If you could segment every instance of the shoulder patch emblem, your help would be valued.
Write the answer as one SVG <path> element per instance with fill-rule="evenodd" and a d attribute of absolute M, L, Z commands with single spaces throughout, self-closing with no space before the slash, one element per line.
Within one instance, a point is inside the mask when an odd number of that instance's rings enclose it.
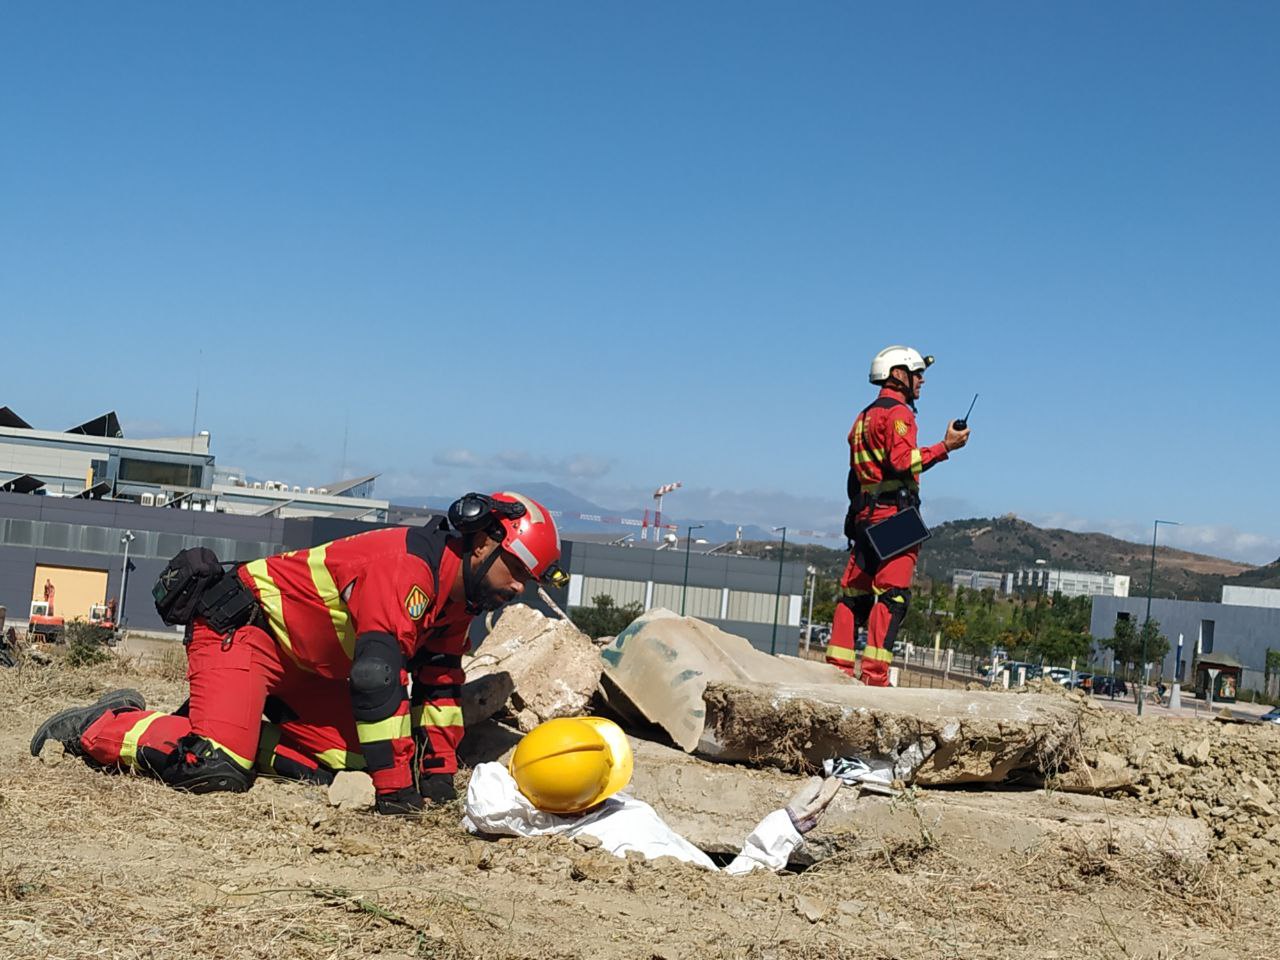
<path fill-rule="evenodd" d="M 908 424 L 902 420 L 894 420 L 894 429 L 899 436 L 905 437 L 908 432 Z"/>
<path fill-rule="evenodd" d="M 412 620 L 419 620 L 425 615 L 431 604 L 431 600 L 419 586 L 414 585 L 406 597 L 404 603 L 406 611 Z"/>

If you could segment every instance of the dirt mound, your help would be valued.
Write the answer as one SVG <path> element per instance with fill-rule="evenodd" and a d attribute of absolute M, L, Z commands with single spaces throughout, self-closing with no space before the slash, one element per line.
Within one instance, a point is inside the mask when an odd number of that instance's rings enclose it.
<path fill-rule="evenodd" d="M 1214 858 L 1245 869 L 1274 887 L 1280 887 L 1280 729 L 1275 726 L 1136 717 L 1090 705 L 1081 716 L 1082 756 L 1090 771 L 1104 771 L 1104 776 L 1127 781 L 1121 788 L 1158 809 L 1206 820 L 1214 830 Z"/>

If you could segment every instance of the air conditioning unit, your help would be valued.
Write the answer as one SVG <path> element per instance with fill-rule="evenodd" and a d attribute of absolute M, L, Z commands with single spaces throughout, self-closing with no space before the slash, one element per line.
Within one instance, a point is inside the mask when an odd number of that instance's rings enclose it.
<path fill-rule="evenodd" d="M 292 489 L 292 493 L 302 493 L 302 488 L 298 485 L 294 485 Z"/>
<path fill-rule="evenodd" d="M 158 507 L 163 507 L 167 505 L 169 499 L 167 493 L 155 493 L 155 505 Z"/>
<path fill-rule="evenodd" d="M 318 493 L 322 495 L 328 495 L 329 491 L 328 488 L 322 487 L 318 489 Z"/>
<path fill-rule="evenodd" d="M 312 495 L 316 494 L 316 488 L 313 486 L 308 486 L 305 491 L 308 495 Z"/>
<path fill-rule="evenodd" d="M 253 489 L 257 489 L 259 490 L 264 488 L 263 482 L 259 481 L 253 481 L 252 486 Z"/>
<path fill-rule="evenodd" d="M 150 492 L 144 492 L 140 494 L 139 501 L 142 506 L 154 506 L 156 498 L 154 493 Z"/>

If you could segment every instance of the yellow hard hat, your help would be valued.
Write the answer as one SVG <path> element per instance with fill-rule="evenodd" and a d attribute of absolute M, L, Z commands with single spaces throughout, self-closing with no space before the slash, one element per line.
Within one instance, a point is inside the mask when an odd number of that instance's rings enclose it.
<path fill-rule="evenodd" d="M 518 743 L 509 764 L 509 771 L 522 794 L 541 810 L 554 813 L 577 813 L 589 809 L 625 787 L 632 776 L 634 764 L 631 748 L 623 731 L 610 720 L 594 717 L 576 717 L 549 720 L 537 726 Z"/>

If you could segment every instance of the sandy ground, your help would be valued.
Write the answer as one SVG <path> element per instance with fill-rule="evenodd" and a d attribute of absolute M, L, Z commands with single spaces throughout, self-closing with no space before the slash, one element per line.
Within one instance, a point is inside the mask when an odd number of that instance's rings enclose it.
<path fill-rule="evenodd" d="M 26 745 L 37 723 L 54 710 L 117 686 L 136 685 L 158 706 L 173 707 L 184 695 L 174 664 L 161 659 L 142 666 L 72 670 L 52 667 L 0 671 L 0 927 L 0 957 L 79 958 L 405 957 L 562 958 L 1044 957 L 1193 958 L 1259 957 L 1272 949 L 1278 898 L 1225 866 L 1114 852 L 1104 838 L 1091 845 L 1050 841 L 998 857 L 990 845 L 922 830 L 914 837 L 885 838 L 871 824 L 837 856 L 799 873 L 731 878 L 675 863 L 624 861 L 562 840 L 479 840 L 460 831 L 457 804 L 408 820 L 333 810 L 320 789 L 261 781 L 246 795 L 198 797 L 180 796 L 145 778 L 97 773 L 71 757 L 49 762 L 30 757 Z"/>

